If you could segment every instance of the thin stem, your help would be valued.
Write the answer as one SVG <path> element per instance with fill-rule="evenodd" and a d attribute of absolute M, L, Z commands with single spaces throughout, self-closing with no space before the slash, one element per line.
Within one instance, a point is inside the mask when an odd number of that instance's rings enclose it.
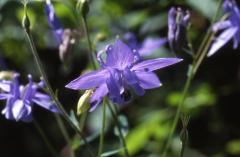
<path fill-rule="evenodd" d="M 167 140 L 166 146 L 163 152 L 162 157 L 166 157 L 167 153 L 171 143 L 173 136 L 175 130 L 181 113 L 182 109 L 183 106 L 186 98 L 193 79 L 196 73 L 207 54 L 209 48 L 211 44 L 213 38 L 215 34 L 211 32 L 211 27 L 208 31 L 208 32 L 204 38 L 194 58 L 193 57 L 192 67 L 188 70 L 190 70 L 185 84 L 184 86 L 183 93 L 178 105 L 177 111 L 175 115 L 173 123 L 169 136 Z M 217 11 L 211 22 L 212 23 L 215 21 L 219 12 L 222 1 L 223 0 L 219 0 Z"/>
<path fill-rule="evenodd" d="M 87 146 L 87 148 L 92 157 L 94 157 L 94 155 L 89 145 L 80 129 L 76 126 L 75 125 L 71 120 L 69 116 L 58 99 L 55 95 L 52 88 L 51 87 L 50 83 L 49 83 L 45 72 L 40 59 L 37 53 L 37 51 L 34 43 L 31 34 L 30 30 L 27 28 L 25 28 L 25 30 L 31 49 L 33 55 L 39 71 L 42 76 L 44 81 L 46 85 L 47 90 L 50 95 L 55 103 L 62 114 L 64 118 L 70 125 L 79 135 L 83 140 Z"/>
<path fill-rule="evenodd" d="M 59 157 L 59 155 L 50 142 L 46 136 L 44 132 L 37 121 L 34 119 L 33 122 L 34 125 L 37 130 L 42 138 L 47 147 L 51 153 L 53 157 Z"/>
<path fill-rule="evenodd" d="M 176 115 L 175 115 L 172 127 L 170 131 L 170 132 L 166 145 L 165 149 L 164 149 L 162 157 L 165 157 L 167 153 L 168 149 L 170 146 L 173 136 L 175 130 L 179 119 L 182 108 L 183 105 L 187 95 L 190 85 L 194 75 L 193 75 L 192 71 L 191 73 L 188 77 L 184 87 L 183 94 L 180 101 L 179 105 L 177 109 Z"/>
<path fill-rule="evenodd" d="M 80 118 L 79 126 L 81 130 L 82 129 L 83 129 L 87 120 L 88 114 L 88 112 L 84 112 Z"/>
<path fill-rule="evenodd" d="M 205 45 L 205 43 L 209 40 L 207 39 L 211 36 L 211 32 L 212 28 L 213 27 L 210 27 L 207 32 L 207 33 L 204 38 L 195 56 L 195 58 L 198 58 L 200 56 L 203 49 Z M 216 14 L 214 16 L 211 21 L 211 26 L 213 25 L 213 24 L 216 20 L 220 11 L 221 3 L 222 5 L 222 0 L 219 0 Z"/>
<path fill-rule="evenodd" d="M 204 58 L 205 58 L 208 52 L 208 50 L 214 37 L 215 33 L 211 33 L 209 38 L 204 49 L 203 50 L 201 54 L 195 63 L 192 70 L 193 70 L 193 75 L 195 75 Z"/>
<path fill-rule="evenodd" d="M 72 148 L 71 144 L 71 140 L 65 127 L 61 118 L 59 114 L 55 114 L 55 117 L 59 127 L 65 140 L 69 146 L 70 148 L 71 153 L 71 157 L 75 157 L 75 153 L 73 149 Z"/>
<path fill-rule="evenodd" d="M 94 51 L 92 47 L 92 43 L 91 42 L 89 33 L 87 21 L 85 16 L 84 18 L 83 14 L 82 16 L 83 28 L 86 36 L 87 38 L 88 45 L 89 51 L 89 53 L 88 53 L 90 61 L 94 69 L 97 69 L 97 64 L 96 66 L 95 58 L 96 56 Z"/>
<path fill-rule="evenodd" d="M 108 107 L 112 116 L 116 122 L 118 131 L 119 132 L 119 136 L 121 140 L 122 147 L 124 148 L 124 153 L 125 157 L 130 157 L 129 153 L 128 152 L 126 143 L 125 139 L 121 130 L 121 126 L 118 119 L 117 114 L 116 112 L 115 114 L 113 107 L 112 107 L 110 102 L 106 103 L 108 104 Z"/>
<path fill-rule="evenodd" d="M 106 102 L 104 102 L 102 108 L 102 126 L 100 138 L 99 149 L 98 153 L 98 157 L 101 157 L 102 152 L 103 148 L 104 140 L 104 136 L 106 121 Z"/>
<path fill-rule="evenodd" d="M 181 154 L 180 152 L 180 157 L 183 157 L 184 155 L 185 148 L 187 143 L 187 141 L 183 141 L 182 143 Z"/>

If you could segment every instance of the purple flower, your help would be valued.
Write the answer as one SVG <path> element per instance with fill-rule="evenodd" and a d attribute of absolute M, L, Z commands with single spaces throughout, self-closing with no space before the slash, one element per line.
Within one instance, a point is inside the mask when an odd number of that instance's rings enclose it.
<path fill-rule="evenodd" d="M 120 104 L 124 104 L 128 102 L 131 98 L 131 94 L 130 90 L 133 90 L 137 95 L 142 96 L 145 92 L 146 89 L 150 89 L 160 87 L 161 83 L 156 75 L 153 71 L 157 70 L 176 63 L 181 61 L 183 59 L 175 58 L 161 58 L 146 60 L 142 60 L 139 54 L 136 50 L 133 50 L 120 40 L 118 38 L 113 45 L 108 45 L 106 48 L 106 57 L 105 62 L 102 57 L 103 51 L 98 53 L 98 60 L 101 67 L 99 70 L 94 71 L 84 74 L 76 79 L 67 84 L 66 87 L 75 90 L 79 90 L 95 89 L 95 90 L 90 99 L 90 103 L 91 107 L 90 111 L 93 111 L 102 101 L 104 96 L 108 96 L 114 103 Z"/>
<path fill-rule="evenodd" d="M 170 9 L 168 15 L 168 39 L 169 45 L 173 52 L 176 52 L 182 50 L 183 46 L 185 46 L 187 40 L 186 36 L 187 30 L 187 26 L 189 25 L 190 19 L 190 13 L 187 11 L 185 12 L 180 8 L 175 9 L 174 7 Z"/>
<path fill-rule="evenodd" d="M 215 40 L 212 45 L 208 53 L 208 56 L 211 56 L 227 43 L 231 39 L 233 39 L 233 47 L 235 50 L 238 46 L 240 41 L 240 11 L 235 1 L 236 0 L 225 0 L 223 4 L 223 9 L 224 13 L 228 15 L 228 17 L 225 21 L 221 21 L 214 24 L 212 29 L 213 29 L 214 32 L 222 31 L 219 35 Z"/>
<path fill-rule="evenodd" d="M 36 104 L 44 108 L 53 112 L 58 112 L 57 108 L 49 96 L 39 91 L 37 91 L 43 87 L 43 82 L 41 82 L 37 84 L 32 82 L 32 76 L 30 75 L 28 76 L 29 82 L 26 86 L 20 85 L 18 80 L 19 76 L 18 74 L 14 74 L 14 77 L 12 81 L 2 80 L 0 83 L 0 90 L 1 88 L 2 92 L 0 95 L 0 100 L 2 100 L 6 99 L 6 105 L 2 111 L 2 115 L 3 113 L 7 119 L 19 121 L 20 120 L 26 122 L 30 122 L 32 119 L 32 110 L 33 104 Z"/>
<path fill-rule="evenodd" d="M 61 24 L 61 23 L 58 18 L 55 14 L 54 8 L 53 5 L 52 5 L 50 0 L 47 0 L 46 3 L 45 8 L 45 12 L 47 16 L 49 26 L 50 26 L 53 31 L 59 45 L 60 44 L 62 43 L 64 30 Z"/>
<path fill-rule="evenodd" d="M 142 43 L 138 43 L 136 38 L 134 34 L 130 32 L 128 33 L 126 33 L 123 38 L 124 38 L 124 39 L 131 48 L 137 50 L 139 52 L 140 56 L 147 56 L 151 55 L 154 51 L 158 49 L 168 41 L 164 38 L 155 38 L 149 37 L 145 39 Z"/>

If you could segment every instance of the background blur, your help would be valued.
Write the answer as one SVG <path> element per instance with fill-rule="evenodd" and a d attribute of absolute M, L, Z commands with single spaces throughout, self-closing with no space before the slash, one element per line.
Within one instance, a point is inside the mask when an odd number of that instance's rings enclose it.
<path fill-rule="evenodd" d="M 210 58 L 206 59 L 195 78 L 191 87 L 190 94 L 185 103 L 184 112 L 190 115 L 188 147 L 186 151 L 186 157 L 202 157 L 206 156 L 213 157 L 240 157 L 240 56 L 239 49 L 233 51 L 231 42 Z M 104 0 L 91 0 L 88 19 L 92 40 L 97 41 L 101 35 L 107 37 L 96 43 L 97 50 L 101 50 L 106 43 L 110 43 L 117 35 L 121 36 L 128 32 L 135 33 L 140 43 L 145 37 L 167 37 L 167 11 L 172 6 L 180 6 L 190 10 L 192 26 L 189 32 L 194 48 L 198 47 L 206 32 L 212 18 L 217 10 L 217 0 Z M 185 80 L 188 66 L 191 62 L 191 56 L 183 52 L 179 52 L 178 56 L 184 58 L 184 62 L 164 69 L 157 72 L 163 84 L 161 88 L 149 91 L 142 97 L 137 97 L 127 106 L 121 107 L 121 121 L 125 125 L 124 130 L 127 134 L 127 143 L 130 153 L 137 157 L 159 157 L 171 126 L 172 122 Z M 62 64 L 58 56 L 58 50 L 57 43 L 48 25 L 44 10 L 44 2 L 31 2 L 28 7 L 28 12 L 31 22 L 34 40 L 50 81 L 54 88 L 59 90 L 59 98 L 69 112 L 76 110 L 76 106 L 80 93 L 63 88 L 67 83 L 78 76 L 89 67 L 87 57 L 87 43 L 82 31 L 82 22 L 78 19 L 79 15 L 75 10 L 76 0 L 61 0 L 53 2 L 57 15 L 65 28 L 77 29 L 80 33 L 80 38 L 72 50 L 72 61 L 66 65 Z M 11 70 L 21 73 L 21 83 L 27 83 L 27 74 L 31 73 L 38 82 L 39 74 L 30 51 L 28 42 L 21 26 L 21 21 L 23 14 L 23 7 L 20 1 L 0 0 L 0 70 Z M 8 121 L 1 114 L 0 119 L 0 157 L 14 157 L 18 156 L 31 157 L 48 157 L 52 156 L 48 148 L 33 123 L 27 123 Z M 35 106 L 34 111 L 34 117 L 55 149 L 65 157 L 68 149 L 53 114 Z M 89 136 L 96 134 L 100 131 L 101 121 L 101 107 L 89 114 L 84 133 Z M 119 140 L 114 131 L 114 126 L 109 115 L 104 152 L 119 149 Z M 81 141 L 76 138 L 73 130 L 66 124 L 69 134 L 73 140 L 72 145 L 77 152 L 77 156 L 87 156 L 86 148 L 79 146 Z M 155 52 L 149 57 L 173 56 L 169 49 L 168 44 Z M 176 156 L 180 148 L 180 142 L 176 135 L 171 148 L 171 156 Z M 97 152 L 98 146 L 98 137 L 90 143 Z M 1 102 L 0 109 L 4 106 L 5 102 Z M 178 126 L 177 134 L 181 129 L 181 125 Z"/>

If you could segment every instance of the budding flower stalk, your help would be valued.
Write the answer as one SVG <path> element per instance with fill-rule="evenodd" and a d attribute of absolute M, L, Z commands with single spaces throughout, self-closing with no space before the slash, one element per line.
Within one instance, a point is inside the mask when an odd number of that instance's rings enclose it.
<path fill-rule="evenodd" d="M 89 110 L 90 106 L 89 102 L 91 95 L 92 97 L 93 90 L 86 90 L 82 96 L 80 98 L 77 105 L 77 115 L 79 115 Z"/>

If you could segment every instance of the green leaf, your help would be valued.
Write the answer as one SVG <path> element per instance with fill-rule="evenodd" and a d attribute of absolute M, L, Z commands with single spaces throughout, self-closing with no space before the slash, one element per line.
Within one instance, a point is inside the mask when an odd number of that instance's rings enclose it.
<path fill-rule="evenodd" d="M 210 106 L 216 103 L 216 96 L 213 92 L 208 84 L 201 84 L 191 93 L 194 93 L 190 95 L 185 99 L 184 108 L 183 110 L 188 113 L 190 112 L 197 111 L 199 111 L 196 109 L 206 106 Z M 170 93 L 166 100 L 169 105 L 173 106 L 177 106 L 182 96 L 182 93 L 180 92 L 175 92 L 177 91 Z"/>

